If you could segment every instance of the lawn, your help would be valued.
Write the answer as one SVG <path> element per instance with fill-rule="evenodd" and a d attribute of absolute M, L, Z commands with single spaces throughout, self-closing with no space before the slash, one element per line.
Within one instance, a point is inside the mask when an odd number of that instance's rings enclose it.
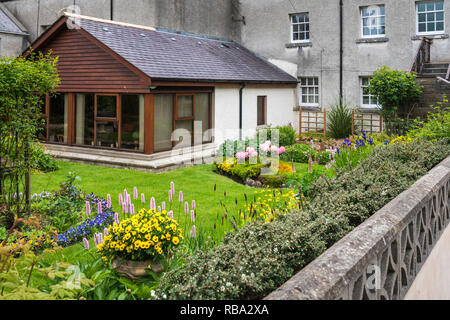
<path fill-rule="evenodd" d="M 151 196 L 155 198 L 157 206 L 161 205 L 162 200 L 166 202 L 166 208 L 171 208 L 181 222 L 184 218 L 177 215 L 184 215 L 184 206 L 178 202 L 178 192 L 183 190 L 183 202 L 188 200 L 190 209 L 193 199 L 196 203 L 196 226 L 205 230 L 213 230 L 214 224 L 223 231 L 229 230 L 231 226 L 220 226 L 221 222 L 220 218 L 225 208 L 219 204 L 221 200 L 230 211 L 236 211 L 236 199 L 238 203 L 237 207 L 244 204 L 244 194 L 250 197 L 254 194 L 255 189 L 240 184 L 226 177 L 213 172 L 214 165 L 209 164 L 175 170 L 158 174 L 122 169 L 111 168 L 59 161 L 59 170 L 45 174 L 33 174 L 31 180 L 31 193 L 38 193 L 44 191 L 52 191 L 58 189 L 59 185 L 72 170 L 82 179 L 78 183 L 83 191 L 88 193 L 92 192 L 101 197 L 105 198 L 110 194 L 114 210 L 120 213 L 121 209 L 118 204 L 118 195 L 125 189 L 132 195 L 133 188 L 137 187 L 139 199 L 133 201 L 137 210 L 144 207 L 149 208 Z M 172 207 L 169 206 L 168 195 L 171 180 L 174 182 L 176 195 L 173 199 Z M 295 165 L 297 173 L 307 172 L 308 165 L 299 163 Z M 140 202 L 141 193 L 145 194 L 145 205 Z"/>

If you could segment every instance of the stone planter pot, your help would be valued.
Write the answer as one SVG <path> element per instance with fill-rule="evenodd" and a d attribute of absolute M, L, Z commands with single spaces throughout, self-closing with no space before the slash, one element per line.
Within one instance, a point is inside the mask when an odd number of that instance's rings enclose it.
<path fill-rule="evenodd" d="M 112 268 L 121 276 L 134 280 L 144 277 L 148 275 L 146 271 L 150 265 L 153 272 L 159 273 L 163 271 L 163 267 L 161 263 L 150 260 L 140 261 L 125 260 L 119 259 L 114 259 L 112 262 Z"/>

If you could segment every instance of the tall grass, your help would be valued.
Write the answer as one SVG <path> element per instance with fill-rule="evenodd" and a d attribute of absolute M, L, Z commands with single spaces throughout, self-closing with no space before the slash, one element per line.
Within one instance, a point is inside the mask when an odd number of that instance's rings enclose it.
<path fill-rule="evenodd" d="M 340 98 L 338 102 L 331 106 L 330 110 L 327 114 L 328 122 L 328 132 L 331 138 L 340 139 L 349 137 L 352 133 L 352 108 L 345 102 L 343 98 Z"/>

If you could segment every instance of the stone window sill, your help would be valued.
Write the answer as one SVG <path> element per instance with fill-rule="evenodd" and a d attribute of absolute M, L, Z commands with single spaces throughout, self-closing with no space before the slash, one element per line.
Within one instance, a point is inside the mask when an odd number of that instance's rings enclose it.
<path fill-rule="evenodd" d="M 358 44 L 371 43 L 381 43 L 388 42 L 389 40 L 389 38 L 385 37 L 378 37 L 376 38 L 361 38 L 356 40 L 357 45 Z"/>
<path fill-rule="evenodd" d="M 298 43 L 289 43 L 285 44 L 285 47 L 288 48 L 295 48 L 308 47 L 312 47 L 312 42 L 300 42 Z"/>
<path fill-rule="evenodd" d="M 322 111 L 321 107 L 319 106 L 298 106 L 294 108 L 294 111 L 300 111 L 298 110 L 302 109 L 302 111 Z"/>
<path fill-rule="evenodd" d="M 421 40 L 424 36 L 425 38 L 438 39 L 447 39 L 449 38 L 449 34 L 433 34 L 431 35 L 415 35 L 411 37 L 411 40 Z"/>

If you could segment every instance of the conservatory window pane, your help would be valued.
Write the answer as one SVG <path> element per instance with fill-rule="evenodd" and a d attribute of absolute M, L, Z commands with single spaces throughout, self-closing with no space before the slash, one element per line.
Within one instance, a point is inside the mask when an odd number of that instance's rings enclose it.
<path fill-rule="evenodd" d="M 68 94 L 60 94 L 50 98 L 49 115 L 49 141 L 54 142 L 63 143 L 67 143 L 67 134 L 68 124 L 67 120 L 68 114 Z"/>
<path fill-rule="evenodd" d="M 121 95 L 121 148 L 135 150 L 143 151 L 144 149 L 144 95 Z"/>
<path fill-rule="evenodd" d="M 173 102 L 174 96 L 171 94 L 154 94 L 154 124 L 155 122 L 154 131 L 154 150 L 159 151 L 168 150 L 172 148 L 171 136 L 173 129 Z"/>
<path fill-rule="evenodd" d="M 74 119 L 75 137 L 75 144 L 82 145 L 87 145 L 94 146 L 94 101 L 95 97 L 94 94 L 75 94 L 75 115 Z"/>

